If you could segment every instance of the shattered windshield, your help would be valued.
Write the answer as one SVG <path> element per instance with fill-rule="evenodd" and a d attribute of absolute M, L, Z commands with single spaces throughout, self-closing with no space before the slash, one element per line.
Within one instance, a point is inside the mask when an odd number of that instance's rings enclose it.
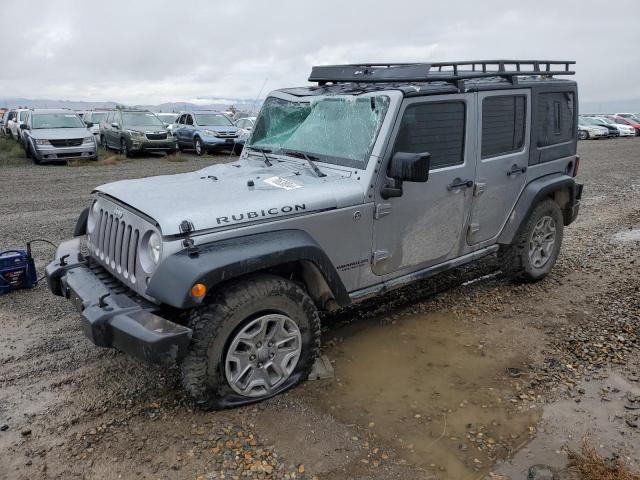
<path fill-rule="evenodd" d="M 309 102 L 296 102 L 270 97 L 266 100 L 257 119 L 250 142 L 250 146 L 277 152 L 288 150 L 303 152 L 323 162 L 337 164 L 357 168 L 364 168 L 389 105 L 390 101 L 389 97 L 380 95 L 371 97 L 345 96 L 321 96 L 314 98 Z"/>

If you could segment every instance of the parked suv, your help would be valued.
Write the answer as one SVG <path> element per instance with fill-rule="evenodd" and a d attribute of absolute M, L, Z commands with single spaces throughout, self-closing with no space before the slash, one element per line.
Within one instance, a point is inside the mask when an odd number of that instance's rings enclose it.
<path fill-rule="evenodd" d="M 181 149 L 193 149 L 197 155 L 201 155 L 207 152 L 218 150 L 225 148 L 233 149 L 244 144 L 244 140 L 238 139 L 238 129 L 226 115 L 222 113 L 211 111 L 195 111 L 190 112 L 182 112 L 178 118 L 173 129 L 173 133 Z"/>
<path fill-rule="evenodd" d="M 22 143 L 22 132 L 19 126 L 26 122 L 27 116 L 30 110 L 28 109 L 17 109 L 14 118 L 10 119 L 7 126 L 10 131 L 11 136 L 17 141 Z"/>
<path fill-rule="evenodd" d="M 100 123 L 106 119 L 109 110 L 94 110 L 88 111 L 83 113 L 82 119 L 94 136 L 98 145 L 100 142 Z"/>
<path fill-rule="evenodd" d="M 0 135 L 7 135 L 7 123 L 9 119 L 11 114 L 11 110 L 7 110 L 2 113 L 2 117 L 0 120 Z"/>
<path fill-rule="evenodd" d="M 145 152 L 165 152 L 169 154 L 173 153 L 178 149 L 174 139 L 167 131 L 164 124 L 153 112 L 141 110 L 115 110 L 109 112 L 105 119 L 100 123 L 100 139 L 103 147 L 118 150 L 128 157 L 136 153 Z"/>
<path fill-rule="evenodd" d="M 506 275 L 520 281 L 539 281 L 550 272 L 559 254 L 565 227 L 575 221 L 583 187 L 575 181 L 580 159 L 576 156 L 578 99 L 576 82 L 555 77 L 569 72 L 570 62 L 494 62 L 431 64 L 314 66 L 309 80 L 319 85 L 273 91 L 264 102 L 250 140 L 237 162 L 212 165 L 195 172 L 115 182 L 97 187 L 93 199 L 76 224 L 76 238 L 63 242 L 46 271 L 51 292 L 68 298 L 80 309 L 84 333 L 98 346 L 114 347 L 149 361 L 181 365 L 183 385 L 199 405 L 210 408 L 231 407 L 269 398 L 306 379 L 320 350 L 320 311 L 330 311 L 496 253 Z"/>
<path fill-rule="evenodd" d="M 97 159 L 97 145 L 94 137 L 77 114 L 71 110 L 57 109 L 36 109 L 31 110 L 25 122 L 20 127 L 24 135 L 24 145 L 26 156 L 38 164 L 46 162 L 56 162 L 79 158 L 93 160 Z"/>

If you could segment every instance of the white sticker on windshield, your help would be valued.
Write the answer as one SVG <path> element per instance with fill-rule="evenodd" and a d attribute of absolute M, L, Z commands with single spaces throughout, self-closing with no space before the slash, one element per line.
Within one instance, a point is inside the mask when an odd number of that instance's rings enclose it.
<path fill-rule="evenodd" d="M 291 190 L 303 187 L 292 180 L 276 176 L 264 180 L 264 182 L 273 186 L 287 190 Z"/>

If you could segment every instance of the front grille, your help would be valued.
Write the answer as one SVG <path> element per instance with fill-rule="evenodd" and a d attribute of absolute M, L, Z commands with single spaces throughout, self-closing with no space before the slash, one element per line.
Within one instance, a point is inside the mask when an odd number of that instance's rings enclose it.
<path fill-rule="evenodd" d="M 137 281 L 136 276 L 138 246 L 140 239 L 140 234 L 139 230 L 105 209 L 101 208 L 99 212 L 97 221 L 91 241 L 93 253 L 102 263 L 113 271 L 128 284 L 135 286 Z"/>
<path fill-rule="evenodd" d="M 237 137 L 237 132 L 231 131 L 221 131 L 217 132 L 218 136 L 222 138 L 233 138 Z"/>
<path fill-rule="evenodd" d="M 50 144 L 55 147 L 59 148 L 64 147 L 74 147 L 82 145 L 84 139 L 80 138 L 78 139 L 57 139 L 49 140 Z"/>
<path fill-rule="evenodd" d="M 147 133 L 146 135 L 147 139 L 152 140 L 166 140 L 167 138 L 167 133 L 157 133 L 153 134 L 151 133 Z"/>

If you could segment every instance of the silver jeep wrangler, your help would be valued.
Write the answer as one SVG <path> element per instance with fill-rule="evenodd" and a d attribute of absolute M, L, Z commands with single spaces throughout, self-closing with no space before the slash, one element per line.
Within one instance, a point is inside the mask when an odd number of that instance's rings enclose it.
<path fill-rule="evenodd" d="M 240 160 L 189 173 L 115 182 L 97 187 L 92 204 L 79 216 L 74 239 L 62 243 L 46 272 L 51 292 L 71 299 L 81 311 L 83 331 L 96 345 L 118 349 L 151 362 L 180 363 L 184 387 L 198 404 L 206 408 L 232 407 L 269 398 L 305 380 L 320 349 L 320 311 L 330 311 L 491 254 L 500 256 L 505 274 L 522 281 L 537 281 L 548 274 L 558 257 L 565 227 L 577 217 L 582 188 L 576 181 L 577 83 L 555 77 L 572 74 L 570 61 L 494 61 L 420 64 L 352 65 L 314 67 L 309 80 L 317 85 L 273 91 L 266 99 Z"/>

